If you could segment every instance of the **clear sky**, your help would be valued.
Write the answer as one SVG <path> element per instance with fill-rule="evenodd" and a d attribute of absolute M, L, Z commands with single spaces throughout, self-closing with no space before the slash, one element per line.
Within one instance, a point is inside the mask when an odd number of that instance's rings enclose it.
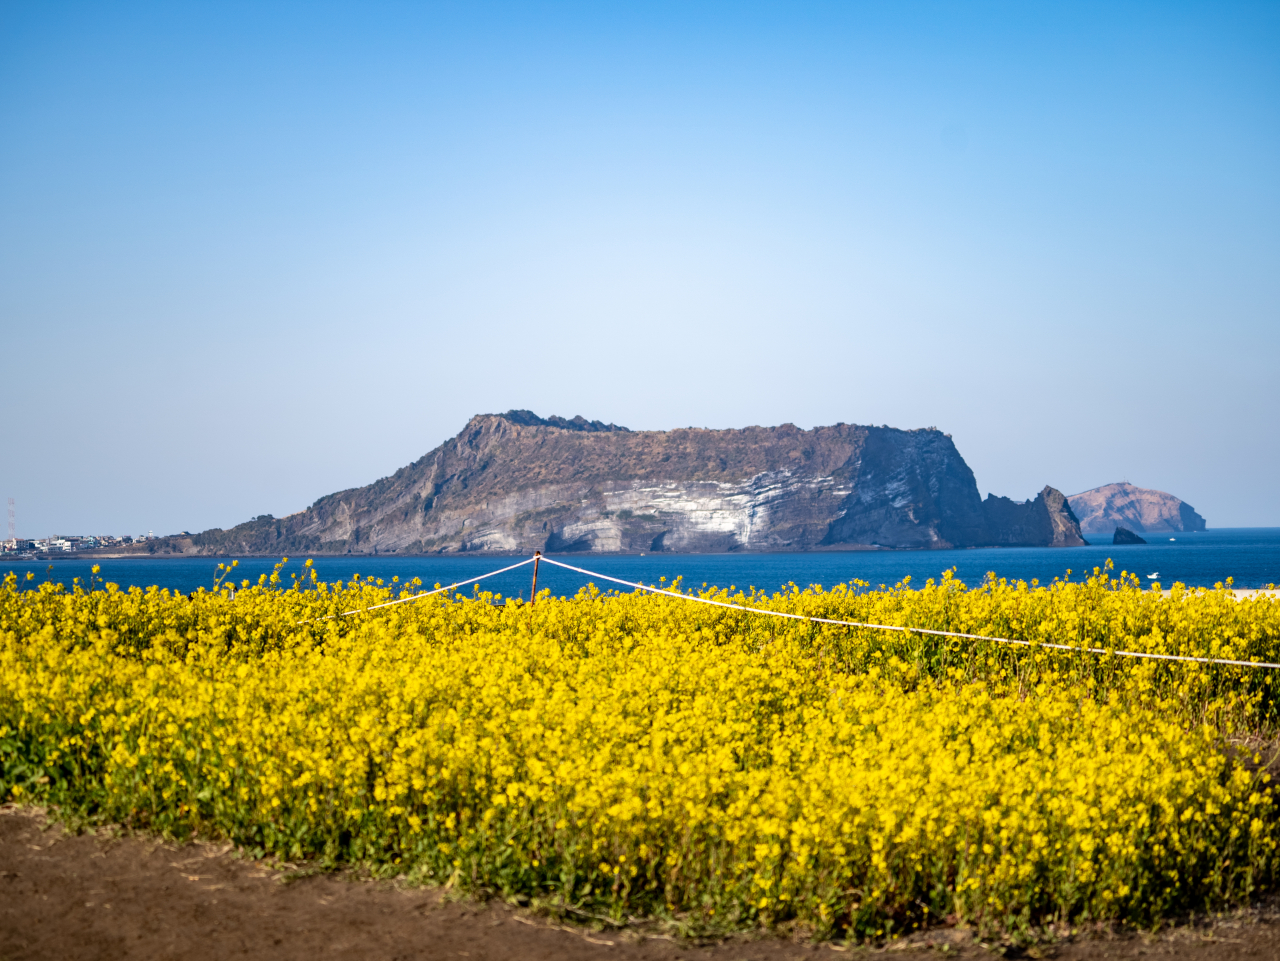
<path fill-rule="evenodd" d="M 0 425 L 0 495 L 17 498 L 19 535 L 197 530 L 300 509 L 322 495 L 384 476 L 456 434 L 472 414 L 521 408 L 648 429 L 849 422 L 947 430 L 987 491 L 1028 498 L 1047 482 L 1069 494 L 1123 478 L 1185 498 L 1215 526 L 1280 525 L 1280 5 L 1220 3 L 445 4 L 409 3 L 0 3 L 0 353 L 5 405 Z"/>

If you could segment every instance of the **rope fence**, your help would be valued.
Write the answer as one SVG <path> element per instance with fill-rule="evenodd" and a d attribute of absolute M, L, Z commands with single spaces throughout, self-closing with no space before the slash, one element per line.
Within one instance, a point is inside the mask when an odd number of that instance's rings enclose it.
<path fill-rule="evenodd" d="M 419 600 L 434 595 L 444 593 L 465 585 L 477 582 L 505 573 L 535 562 L 536 557 L 531 557 L 510 566 L 468 579 L 459 581 L 447 586 L 416 594 L 412 596 L 367 607 L 325 616 L 306 621 L 299 622 L 299 625 L 343 617 Z"/>
<path fill-rule="evenodd" d="M 580 567 L 537 553 L 531 557 L 509 566 L 437 589 L 373 606 L 314 619 L 318 621 L 355 614 L 418 600 L 499 575 L 540 560 L 544 562 L 579 574 L 646 592 L 685 601 L 734 610 L 744 613 L 837 626 L 993 642 L 1014 646 L 1035 647 L 1080 653 L 1131 658 L 1280 670 L 1280 663 L 1211 658 L 1086 647 L 896 625 L 887 625 L 817 617 L 750 607 L 677 592 L 615 577 Z"/>
<path fill-rule="evenodd" d="M 1048 643 L 904 626 L 885 625 L 815 617 L 748 607 L 676 592 L 608 576 L 543 556 L 542 561 L 582 574 L 645 591 L 684 600 L 756 614 L 841 626 L 987 641 L 1019 646 L 1040 647 L 1068 651 L 1139 658 L 1276 669 L 1280 669 L 1280 663 L 1276 663 L 1209 658 L 1090 648 L 1069 645 Z"/>

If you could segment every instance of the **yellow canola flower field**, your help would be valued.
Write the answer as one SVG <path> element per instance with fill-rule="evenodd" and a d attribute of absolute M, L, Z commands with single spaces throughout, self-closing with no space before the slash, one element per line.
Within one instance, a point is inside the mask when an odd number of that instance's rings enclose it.
<path fill-rule="evenodd" d="M 10 574 L 0 591 L 0 800 L 29 799 L 167 834 L 229 838 L 259 853 L 362 865 L 380 873 L 544 900 L 578 911 L 674 919 L 692 931 L 786 925 L 822 936 L 885 937 L 950 915 L 995 930 L 1109 917 L 1147 924 L 1176 912 L 1241 903 L 1275 886 L 1280 822 L 1262 745 L 1278 727 L 1272 671 L 1149 661 L 782 620 L 657 596 L 604 594 L 590 586 L 571 599 L 540 596 L 535 606 L 485 593 L 447 594 L 347 617 L 332 616 L 414 593 L 417 584 L 319 583 L 307 567 L 286 584 L 280 565 L 272 577 L 194 594 L 21 584 Z M 1267 661 L 1280 660 L 1280 602 L 1264 597 L 1237 603 L 1226 590 L 1158 594 L 1097 569 L 1088 580 L 1040 586 L 991 580 L 972 590 L 952 579 L 877 591 L 856 583 L 776 593 L 703 591 L 701 595 L 761 609 L 1094 647 Z"/>

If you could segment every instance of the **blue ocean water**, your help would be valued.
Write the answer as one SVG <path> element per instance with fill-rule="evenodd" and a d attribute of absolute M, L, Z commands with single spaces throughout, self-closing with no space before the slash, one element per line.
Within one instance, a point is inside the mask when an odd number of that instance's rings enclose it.
<path fill-rule="evenodd" d="M 1280 528 L 1238 528 L 1148 537 L 1148 545 L 1116 546 L 1109 544 L 1075 548 L 1002 548 L 930 551 L 873 551 L 747 554 L 555 555 L 566 562 L 612 576 L 650 584 L 682 577 L 684 587 L 718 586 L 757 587 L 772 591 L 787 583 L 833 585 L 854 579 L 891 586 L 909 575 L 917 586 L 951 568 L 968 585 L 978 585 L 989 571 L 1007 579 L 1048 582 L 1068 575 L 1074 580 L 1112 558 L 1117 571 L 1138 572 L 1146 585 L 1151 572 L 1166 589 L 1175 582 L 1206 587 L 1233 577 L 1235 588 L 1263 587 L 1280 581 Z M 418 576 L 426 586 L 454 583 L 513 563 L 520 558 L 489 556 L 377 556 L 318 557 L 314 564 L 322 581 L 349 580 L 352 575 L 406 581 Z M 187 592 L 212 585 L 221 557 L 101 559 L 101 577 L 124 588 L 156 586 Z M 27 586 L 50 580 L 70 585 L 73 578 L 88 579 L 94 559 L 73 556 L 50 562 L 0 561 L 0 572 L 15 571 Z M 576 593 L 590 578 L 542 564 L 538 584 L 560 596 Z M 483 582 L 483 588 L 509 596 L 529 596 L 531 568 L 525 567 Z M 236 581 L 271 572 L 275 562 L 265 557 L 239 558 Z M 300 570 L 302 556 L 290 560 L 284 574 Z M 28 570 L 36 576 L 31 582 L 24 579 Z"/>

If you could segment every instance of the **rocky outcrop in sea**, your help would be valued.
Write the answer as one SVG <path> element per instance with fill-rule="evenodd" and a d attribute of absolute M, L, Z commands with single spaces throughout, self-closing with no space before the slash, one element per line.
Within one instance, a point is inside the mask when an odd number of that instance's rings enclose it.
<path fill-rule="evenodd" d="M 325 496 L 303 511 L 284 518 L 261 517 L 226 531 L 217 529 L 157 544 L 157 549 L 199 553 L 398 552 L 710 552 L 1002 546 L 1068 546 L 1085 543 L 1066 497 L 1050 486 L 1025 504 L 994 496 L 982 501 L 973 474 L 948 435 L 935 429 L 906 430 L 843 424 L 804 430 L 792 425 L 724 430 L 635 431 L 582 418 L 540 418 L 527 410 L 474 417 L 459 434 L 412 464 L 368 486 Z"/>
<path fill-rule="evenodd" d="M 1112 541 L 1113 545 L 1136 545 L 1147 544 L 1146 540 L 1135 533 L 1123 527 L 1117 527 L 1114 533 Z"/>

